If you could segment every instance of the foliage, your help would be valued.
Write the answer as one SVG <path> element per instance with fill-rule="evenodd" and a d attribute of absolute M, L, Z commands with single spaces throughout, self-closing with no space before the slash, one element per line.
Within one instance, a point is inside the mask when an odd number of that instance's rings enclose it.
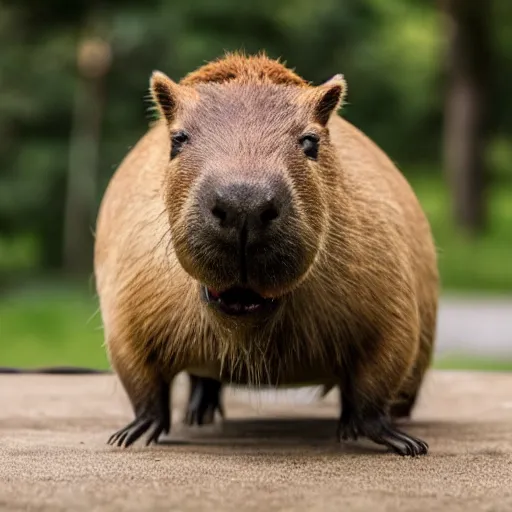
<path fill-rule="evenodd" d="M 423 183 L 417 169 L 427 169 L 440 179 L 443 96 L 443 53 L 446 29 L 435 3 L 404 0 L 293 0 L 249 2 L 230 0 L 183 2 L 115 0 L 107 3 L 22 0 L 5 0 L 0 5 L 0 203 L 0 282 L 24 270 L 41 272 L 61 267 L 64 207 L 74 95 L 77 86 L 76 47 L 82 34 L 92 30 L 111 42 L 115 58 L 107 79 L 107 103 L 102 133 L 96 207 L 109 178 L 131 145 L 145 132 L 149 118 L 145 98 L 151 71 L 158 68 L 176 79 L 227 50 L 266 51 L 273 57 L 281 57 L 306 78 L 318 84 L 339 71 L 345 75 L 349 88 L 348 104 L 343 114 L 378 142 L 411 178 Z M 508 0 L 495 0 L 493 23 L 494 42 L 492 127 L 488 169 L 506 187 L 511 188 L 510 143 L 512 124 L 508 86 L 512 78 L 510 68 L 505 65 L 512 51 L 512 37 L 508 28 L 512 22 L 512 11 Z M 464 259 L 474 249 L 462 241 L 457 256 Z M 467 273 L 452 280 L 458 286 L 468 281 Z M 456 273 L 455 265 L 443 269 Z M 480 284 L 486 288 L 486 276 Z"/>
<path fill-rule="evenodd" d="M 411 177 L 411 184 L 417 193 L 431 224 L 438 253 L 438 261 L 444 290 L 458 290 L 468 292 L 475 290 L 504 294 L 512 291 L 512 221 L 512 210 L 511 191 L 497 183 L 490 188 L 490 223 L 489 228 L 484 235 L 476 239 L 469 238 L 457 230 L 450 215 L 451 203 L 446 185 L 440 179 L 432 178 L 427 171 L 418 171 Z"/>

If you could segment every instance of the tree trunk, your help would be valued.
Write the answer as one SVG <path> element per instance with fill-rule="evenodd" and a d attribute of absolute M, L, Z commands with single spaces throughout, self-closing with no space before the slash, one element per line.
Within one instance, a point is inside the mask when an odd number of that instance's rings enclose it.
<path fill-rule="evenodd" d="M 485 165 L 486 127 L 489 68 L 489 32 L 490 0 L 443 0 L 447 20 L 449 37 L 447 53 L 448 77 L 445 110 L 445 168 L 451 190 L 454 217 L 458 226 L 471 235 L 481 232 L 486 227 L 486 180 Z"/>
<path fill-rule="evenodd" d="M 84 38 L 78 50 L 78 83 L 76 89 L 69 157 L 69 169 L 65 208 L 63 254 L 64 268 L 67 273 L 80 275 L 90 272 L 92 268 L 93 244 L 93 227 L 98 160 L 102 120 L 104 111 L 105 79 L 110 63 L 110 46 L 100 39 Z"/>

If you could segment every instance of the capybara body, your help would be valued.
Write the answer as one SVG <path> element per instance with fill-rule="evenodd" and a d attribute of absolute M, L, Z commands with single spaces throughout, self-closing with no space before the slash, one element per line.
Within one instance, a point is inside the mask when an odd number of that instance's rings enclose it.
<path fill-rule="evenodd" d="M 95 272 L 109 357 L 133 405 L 136 419 L 112 437 L 114 443 L 129 445 L 152 427 L 148 442 L 169 431 L 169 387 L 176 374 L 185 370 L 196 377 L 253 386 L 321 385 L 341 388 L 342 404 L 339 433 L 342 438 L 366 436 L 402 454 L 426 454 L 427 444 L 393 428 L 389 415 L 408 415 L 430 362 L 436 325 L 438 282 L 436 254 L 428 222 L 409 184 L 379 147 L 337 114 L 347 88 L 340 74 L 321 86 L 312 86 L 278 62 L 263 56 L 229 55 L 190 74 L 177 84 L 158 71 L 151 78 L 151 91 L 161 118 L 129 153 L 110 182 L 101 206 L 96 233 Z"/>

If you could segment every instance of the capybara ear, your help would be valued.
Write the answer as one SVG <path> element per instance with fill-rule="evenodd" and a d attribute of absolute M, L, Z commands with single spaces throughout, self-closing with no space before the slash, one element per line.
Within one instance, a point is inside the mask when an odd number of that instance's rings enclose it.
<path fill-rule="evenodd" d="M 314 113 L 316 121 L 325 126 L 333 113 L 337 112 L 344 100 L 347 90 L 347 85 L 343 75 L 342 74 L 338 74 L 316 88 L 317 97 Z"/>
<path fill-rule="evenodd" d="M 154 71 L 151 76 L 150 83 L 150 89 L 151 95 L 160 113 L 166 120 L 168 124 L 172 123 L 176 114 L 178 104 L 179 86 L 166 75 L 159 71 Z"/>

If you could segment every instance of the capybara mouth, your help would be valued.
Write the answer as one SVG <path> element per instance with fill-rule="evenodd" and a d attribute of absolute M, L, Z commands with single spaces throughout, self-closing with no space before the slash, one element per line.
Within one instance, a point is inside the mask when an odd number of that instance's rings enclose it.
<path fill-rule="evenodd" d="M 206 303 L 215 307 L 221 312 L 227 315 L 234 316 L 250 315 L 265 312 L 269 312 L 277 306 L 278 299 L 272 298 L 265 298 L 249 288 L 237 287 L 232 287 L 221 292 L 212 289 L 202 285 L 202 295 Z"/>

